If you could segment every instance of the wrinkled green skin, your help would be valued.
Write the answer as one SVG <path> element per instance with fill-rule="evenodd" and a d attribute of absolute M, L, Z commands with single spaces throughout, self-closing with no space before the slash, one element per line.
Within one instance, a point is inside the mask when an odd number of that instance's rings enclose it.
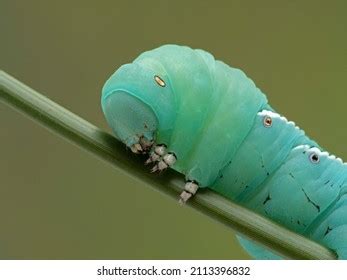
<path fill-rule="evenodd" d="M 231 67 L 216 59 L 208 52 L 175 45 L 166 45 L 142 54 L 132 63 L 121 66 L 107 81 L 102 91 L 102 107 L 108 123 L 118 138 L 129 146 L 138 141 L 136 135 L 143 135 L 159 144 L 164 143 L 178 158 L 172 168 L 185 175 L 188 180 L 196 180 L 201 188 L 208 187 L 233 200 L 269 218 L 334 250 L 340 259 L 347 259 L 347 166 L 339 159 L 324 152 L 297 127 L 278 114 L 268 105 L 266 97 L 242 71 Z M 276 259 L 280 257 L 262 248 L 243 238 L 239 237 L 241 244 L 254 257 L 260 259 Z M 165 83 L 165 87 L 158 85 L 154 78 L 157 74 Z M 273 120 L 270 126 L 264 125 L 264 120 L 269 117 Z M 312 161 L 312 154 L 319 158 L 318 162 Z"/>

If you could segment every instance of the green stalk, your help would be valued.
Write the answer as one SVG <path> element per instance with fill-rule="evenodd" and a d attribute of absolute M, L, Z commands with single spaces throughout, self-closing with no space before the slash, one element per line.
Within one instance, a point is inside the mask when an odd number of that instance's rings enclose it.
<path fill-rule="evenodd" d="M 0 100 L 16 109 L 22 112 L 52 131 L 113 165 L 117 169 L 122 171 L 157 190 L 177 200 L 184 186 L 184 180 L 182 175 L 172 170 L 167 171 L 163 177 L 150 174 L 140 158 L 131 154 L 122 143 L 118 142 L 114 137 L 59 105 L 0 70 Z M 335 259 L 336 255 L 326 248 L 302 236 L 290 231 L 267 219 L 226 199 L 211 190 L 200 190 L 194 198 L 189 201 L 187 205 L 203 213 L 216 221 L 220 222 L 240 234 L 249 238 L 286 258 L 295 259 Z"/>

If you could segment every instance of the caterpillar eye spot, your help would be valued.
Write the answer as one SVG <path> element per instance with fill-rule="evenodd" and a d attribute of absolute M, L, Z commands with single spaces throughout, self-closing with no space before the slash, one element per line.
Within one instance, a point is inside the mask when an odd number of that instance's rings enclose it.
<path fill-rule="evenodd" d="M 309 158 L 311 162 L 316 164 L 319 163 L 320 160 L 319 157 L 316 153 L 311 153 L 313 154 L 310 154 Z"/>
<path fill-rule="evenodd" d="M 159 86 L 164 87 L 166 86 L 166 84 L 162 78 L 157 75 L 155 75 L 154 78 L 155 81 Z"/>
<path fill-rule="evenodd" d="M 271 127 L 272 125 L 272 118 L 269 116 L 265 116 L 263 120 L 263 125 L 266 127 Z"/>

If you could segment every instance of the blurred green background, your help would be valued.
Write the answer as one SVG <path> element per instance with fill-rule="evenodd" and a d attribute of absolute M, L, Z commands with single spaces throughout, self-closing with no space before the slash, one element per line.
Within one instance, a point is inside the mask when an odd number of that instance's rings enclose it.
<path fill-rule="evenodd" d="M 244 70 L 267 95 L 273 107 L 303 128 L 326 149 L 347 160 L 347 131 L 346 127 L 347 75 L 346 1 L 110 1 L 30 1 L 0 0 L 0 67 L 35 89 L 95 124 L 108 130 L 100 109 L 100 90 L 105 80 L 117 67 L 134 59 L 139 53 L 166 43 L 175 43 L 208 50 L 217 58 Z M 249 258 L 237 243 L 233 233 L 222 226 L 186 207 L 178 207 L 177 203 L 121 173 L 0 103 L 0 258 L 5 259 L 244 259 Z"/>

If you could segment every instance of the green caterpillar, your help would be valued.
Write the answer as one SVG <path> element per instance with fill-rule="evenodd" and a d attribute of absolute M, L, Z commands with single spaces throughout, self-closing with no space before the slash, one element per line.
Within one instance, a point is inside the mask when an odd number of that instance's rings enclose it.
<path fill-rule="evenodd" d="M 161 171 L 170 167 L 185 175 L 187 181 L 184 192 L 180 195 L 180 200 L 183 204 L 201 188 L 208 187 L 233 200 L 269 218 L 334 250 L 340 259 L 347 259 L 347 169 L 342 160 L 322 151 L 318 144 L 307 137 L 294 123 L 279 115 L 268 105 L 267 98 L 241 70 L 233 68 L 216 59 L 206 51 L 175 45 L 165 45 L 143 53 L 131 63 L 122 66 L 111 76 L 103 87 L 101 103 L 107 121 L 117 138 L 122 141 L 136 153 L 149 153 L 148 163 L 155 163 L 153 171 Z M 280 257 L 242 238 L 239 238 L 244 248 L 254 257 L 260 259 L 275 259 Z"/>

